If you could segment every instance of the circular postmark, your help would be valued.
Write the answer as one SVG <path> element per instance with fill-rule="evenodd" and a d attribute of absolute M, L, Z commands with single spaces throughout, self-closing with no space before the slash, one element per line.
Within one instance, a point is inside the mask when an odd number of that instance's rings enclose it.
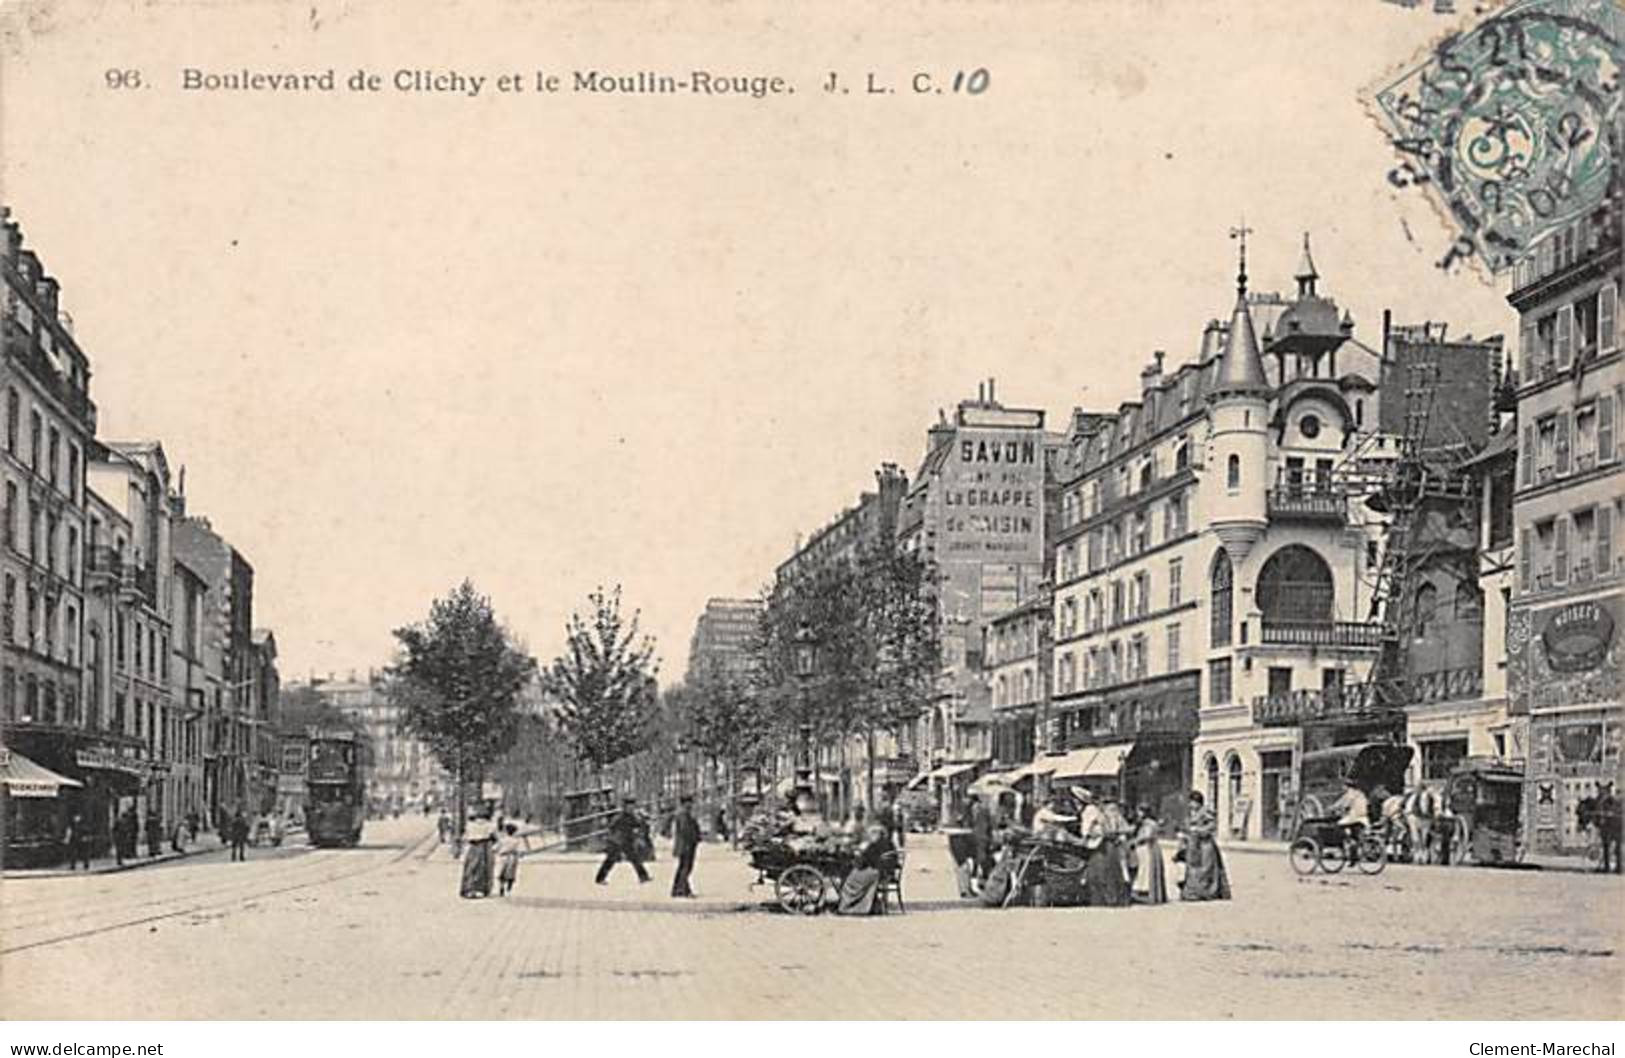
<path fill-rule="evenodd" d="M 1518 262 L 1542 236 L 1594 208 L 1603 197 L 1619 159 L 1620 44 L 1621 12 L 1613 0 L 1526 0 L 1464 31 L 1444 37 L 1419 63 L 1376 93 L 1375 101 L 1401 160 L 1387 176 L 1396 187 L 1423 186 L 1448 216 L 1459 237 L 1440 266 L 1476 255 L 1494 272 Z"/>

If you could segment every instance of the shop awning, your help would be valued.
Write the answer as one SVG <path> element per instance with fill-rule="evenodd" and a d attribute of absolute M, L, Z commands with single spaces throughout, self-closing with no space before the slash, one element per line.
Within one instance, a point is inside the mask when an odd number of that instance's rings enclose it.
<path fill-rule="evenodd" d="M 787 796 L 794 791 L 798 778 L 791 776 L 780 780 L 774 788 L 776 793 L 782 797 Z M 810 776 L 815 783 L 821 782 L 827 784 L 838 785 L 840 781 L 839 776 L 828 773 L 821 773 L 816 776 Z"/>
<path fill-rule="evenodd" d="M 1059 756 L 1046 756 L 1014 770 L 1006 774 L 1012 781 L 1017 782 L 1032 776 L 1047 775 L 1052 774 L 1063 758 Z"/>
<path fill-rule="evenodd" d="M 10 796 L 21 798 L 54 798 L 62 787 L 83 787 L 79 781 L 59 775 L 12 751 L 0 751 L 0 781 Z"/>
<path fill-rule="evenodd" d="M 922 772 L 915 775 L 906 785 L 906 789 L 916 789 L 928 782 L 931 777 L 931 773 L 926 772 Z"/>
<path fill-rule="evenodd" d="M 977 763 L 951 763 L 940 766 L 928 774 L 930 778 L 936 780 L 948 780 L 977 768 Z"/>
<path fill-rule="evenodd" d="M 1052 774 L 1058 778 L 1102 778 L 1118 776 L 1124 760 L 1133 747 L 1133 742 L 1096 747 L 1089 747 L 1072 751 L 1062 757 Z"/>
<path fill-rule="evenodd" d="M 979 777 L 970 784 L 969 788 L 970 792 L 980 794 L 1013 789 L 1016 779 L 1012 777 L 1014 773 L 990 773 Z"/>

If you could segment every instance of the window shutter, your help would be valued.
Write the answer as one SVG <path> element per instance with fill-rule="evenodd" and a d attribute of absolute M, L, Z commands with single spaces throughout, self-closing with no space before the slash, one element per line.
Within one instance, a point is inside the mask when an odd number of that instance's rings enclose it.
<path fill-rule="evenodd" d="M 1574 314 L 1572 304 L 1565 304 L 1558 310 L 1555 328 L 1556 366 L 1559 371 L 1567 370 L 1571 367 L 1573 351 Z"/>
<path fill-rule="evenodd" d="M 1537 333 L 1534 323 L 1529 323 L 1521 328 L 1520 337 L 1520 348 L 1522 359 L 1525 383 L 1535 380 L 1539 375 L 1539 362 L 1541 358 L 1537 345 Z"/>
<path fill-rule="evenodd" d="M 1571 467 L 1570 453 L 1571 441 L 1571 414 L 1567 411 L 1559 411 L 1556 416 L 1555 429 L 1555 473 L 1559 476 L 1569 474 Z"/>
<path fill-rule="evenodd" d="M 1601 394 L 1597 401 L 1597 459 L 1600 464 L 1613 461 L 1615 457 L 1614 419 L 1615 411 L 1615 400 L 1613 394 Z"/>
<path fill-rule="evenodd" d="M 1525 527 L 1521 532 L 1521 541 L 1519 549 L 1519 570 L 1520 590 L 1526 593 L 1531 590 L 1532 582 L 1533 548 L 1533 533 L 1531 529 Z"/>
<path fill-rule="evenodd" d="M 1606 283 L 1598 291 L 1598 346 L 1600 354 L 1610 352 L 1618 348 L 1618 336 L 1617 289 L 1613 283 Z"/>
<path fill-rule="evenodd" d="M 1555 519 L 1554 534 L 1555 538 L 1554 559 L 1554 581 L 1558 584 L 1567 583 L 1569 556 L 1568 552 L 1569 518 L 1560 515 Z"/>
<path fill-rule="evenodd" d="M 1525 425 L 1523 433 L 1522 470 L 1523 485 L 1527 487 L 1533 486 L 1535 482 L 1536 430 L 1534 424 Z"/>
<path fill-rule="evenodd" d="M 1600 578 L 1608 575 L 1612 572 L 1613 560 L 1612 552 L 1613 512 L 1612 504 L 1603 501 L 1596 509 L 1595 522 L 1596 539 L 1595 556 L 1595 576 Z"/>

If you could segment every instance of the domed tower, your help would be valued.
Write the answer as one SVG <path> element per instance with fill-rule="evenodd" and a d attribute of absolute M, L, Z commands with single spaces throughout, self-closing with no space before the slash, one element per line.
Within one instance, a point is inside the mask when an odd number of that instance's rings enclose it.
<path fill-rule="evenodd" d="M 1268 421 L 1271 394 L 1246 296 L 1245 237 L 1243 233 L 1238 274 L 1238 292 L 1225 346 L 1207 396 L 1210 414 L 1212 463 L 1216 476 L 1209 519 L 1234 564 L 1239 567 L 1267 527 Z"/>

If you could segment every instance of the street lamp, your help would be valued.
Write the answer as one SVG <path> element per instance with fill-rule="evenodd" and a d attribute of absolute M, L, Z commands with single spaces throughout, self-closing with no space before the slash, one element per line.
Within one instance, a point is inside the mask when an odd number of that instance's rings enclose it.
<path fill-rule="evenodd" d="M 802 767 L 798 769 L 797 784 L 798 790 L 805 789 L 812 792 L 816 789 L 813 785 L 814 763 L 812 756 L 812 729 L 809 686 L 816 668 L 818 642 L 816 635 L 806 622 L 802 622 L 794 638 L 794 658 L 795 672 L 801 688 L 801 721 L 800 728 Z"/>

